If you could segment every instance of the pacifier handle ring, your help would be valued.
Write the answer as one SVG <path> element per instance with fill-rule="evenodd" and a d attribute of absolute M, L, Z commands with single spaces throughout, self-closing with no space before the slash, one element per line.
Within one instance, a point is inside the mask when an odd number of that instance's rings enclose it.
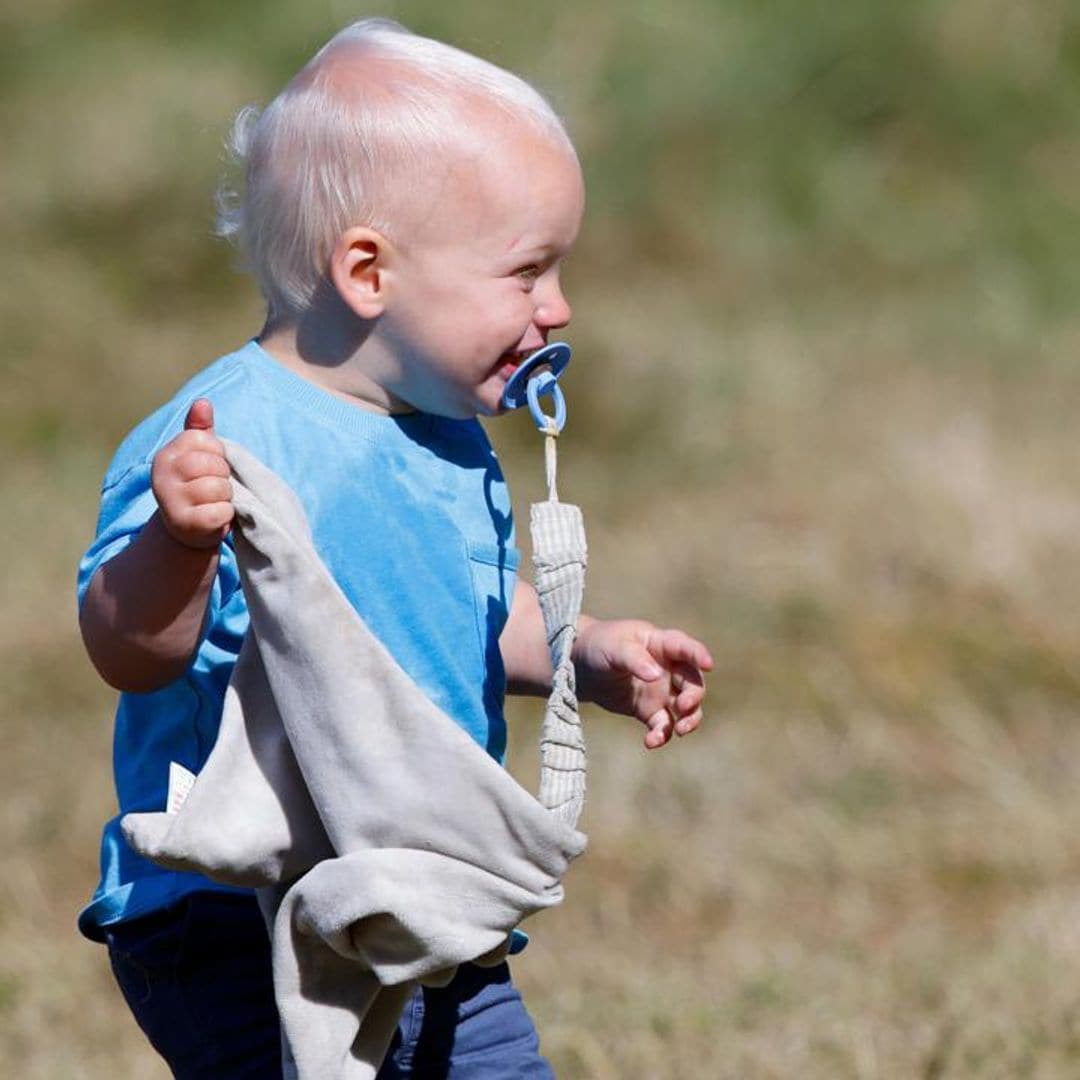
<path fill-rule="evenodd" d="M 530 413 L 539 430 L 544 434 L 555 435 L 560 433 L 565 425 L 567 412 L 565 398 L 554 374 L 548 370 L 531 377 L 526 386 L 527 401 Z M 546 414 L 541 406 L 540 396 L 550 396 L 554 404 L 554 415 Z"/>

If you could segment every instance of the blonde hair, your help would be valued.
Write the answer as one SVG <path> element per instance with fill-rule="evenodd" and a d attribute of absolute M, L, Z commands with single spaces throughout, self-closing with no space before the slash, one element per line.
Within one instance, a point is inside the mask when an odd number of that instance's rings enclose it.
<path fill-rule="evenodd" d="M 563 124 L 546 99 L 523 79 L 467 52 L 415 34 L 389 19 L 362 19 L 334 36 L 265 108 L 245 107 L 235 118 L 229 149 L 244 181 L 240 191 L 224 183 L 218 194 L 217 233 L 236 241 L 267 302 L 271 320 L 295 318 L 309 306 L 339 235 L 353 224 L 364 224 L 393 236 L 395 209 L 417 191 L 434 155 L 460 146 L 471 130 L 464 103 L 478 100 L 530 125 L 573 151 Z M 346 94 L 336 77 L 341 61 L 347 62 L 353 80 Z"/>

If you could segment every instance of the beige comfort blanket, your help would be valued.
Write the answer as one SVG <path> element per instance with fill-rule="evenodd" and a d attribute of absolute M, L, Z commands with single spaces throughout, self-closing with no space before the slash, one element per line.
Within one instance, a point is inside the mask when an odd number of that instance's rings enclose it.
<path fill-rule="evenodd" d="M 423 694 L 360 620 L 315 553 L 302 507 L 290 489 L 248 451 L 229 443 L 236 509 L 235 542 L 251 625 L 229 686 L 218 741 L 178 813 L 129 813 L 122 822 L 132 848 L 164 866 L 201 872 L 220 882 L 256 887 L 271 928 L 275 990 L 282 1019 L 286 1073 L 314 1080 L 374 1078 L 403 1006 L 417 982 L 444 983 L 463 961 L 496 962 L 506 953 L 508 935 L 526 915 L 561 902 L 563 873 L 585 846 L 585 837 L 528 793 Z M 584 763 L 562 766 L 572 777 Z"/>

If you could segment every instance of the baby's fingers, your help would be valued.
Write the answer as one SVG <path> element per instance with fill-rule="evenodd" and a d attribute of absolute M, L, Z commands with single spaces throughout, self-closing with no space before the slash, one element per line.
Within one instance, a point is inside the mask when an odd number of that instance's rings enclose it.
<path fill-rule="evenodd" d="M 651 634 L 648 644 L 649 651 L 660 661 L 667 664 L 682 663 L 706 672 L 713 668 L 713 658 L 703 643 L 676 629 L 658 629 Z"/>
<path fill-rule="evenodd" d="M 670 685 L 677 713 L 684 714 L 699 706 L 705 695 L 705 685 L 704 678 L 700 670 L 688 664 L 680 663 L 673 666 L 670 677 Z"/>
<path fill-rule="evenodd" d="M 220 542 L 228 531 L 234 516 L 231 484 L 228 478 L 220 476 L 200 476 L 190 481 L 167 483 L 156 493 L 165 529 L 180 543 L 194 548 L 209 548 Z"/>
<path fill-rule="evenodd" d="M 697 729 L 703 719 L 702 704 L 705 694 L 704 680 L 699 670 L 686 664 L 679 664 L 672 672 L 671 677 L 672 703 L 670 707 L 675 720 L 674 727 L 675 734 L 682 736 L 688 734 Z"/>
<path fill-rule="evenodd" d="M 689 714 L 681 716 L 674 724 L 674 730 L 675 734 L 681 737 L 689 734 L 698 729 L 703 720 L 703 712 L 699 707 Z"/>
<path fill-rule="evenodd" d="M 227 488 L 231 472 L 228 462 L 222 454 L 211 447 L 188 450 L 177 457 L 175 466 L 177 474 L 181 480 L 189 482 L 205 478 L 221 478 L 225 480 Z M 231 490 L 224 497 L 231 498 Z"/>
<path fill-rule="evenodd" d="M 645 721 L 647 729 L 644 740 L 644 744 L 647 749 L 657 749 L 668 743 L 671 738 L 674 727 L 673 719 L 669 710 L 665 708 L 657 711 Z"/>
<path fill-rule="evenodd" d="M 631 640 L 622 643 L 613 658 L 617 668 L 647 683 L 654 682 L 664 674 L 664 670 L 658 663 L 649 649 L 637 641 Z"/>
<path fill-rule="evenodd" d="M 228 478 L 210 475 L 201 475 L 185 484 L 183 490 L 188 503 L 192 508 L 221 503 L 228 503 L 231 507 L 232 493 L 232 487 Z"/>
<path fill-rule="evenodd" d="M 194 505 L 185 512 L 177 526 L 186 536 L 186 542 L 197 547 L 208 546 L 223 539 L 232 523 L 235 513 L 232 503 L 225 500 Z"/>

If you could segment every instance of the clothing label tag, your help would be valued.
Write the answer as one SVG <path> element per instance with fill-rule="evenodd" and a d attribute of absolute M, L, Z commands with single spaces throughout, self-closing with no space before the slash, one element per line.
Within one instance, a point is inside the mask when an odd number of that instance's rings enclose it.
<path fill-rule="evenodd" d="M 170 762 L 169 767 L 166 813 L 177 814 L 185 801 L 196 779 L 196 775 L 176 762 Z"/>

